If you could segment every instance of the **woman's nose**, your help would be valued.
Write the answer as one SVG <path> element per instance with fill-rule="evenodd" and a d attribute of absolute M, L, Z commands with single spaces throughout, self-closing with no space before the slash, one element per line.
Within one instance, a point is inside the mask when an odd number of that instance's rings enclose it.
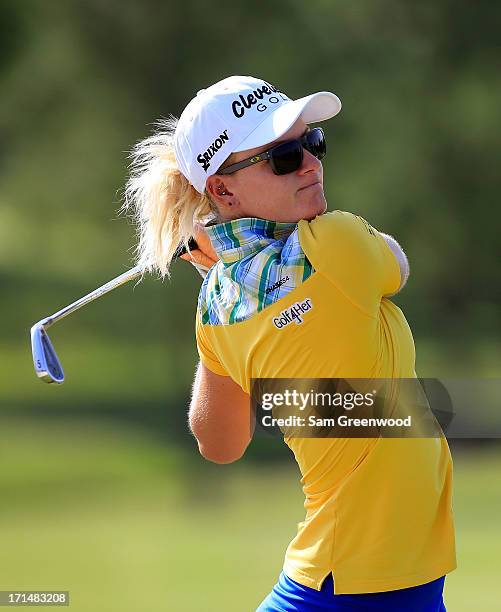
<path fill-rule="evenodd" d="M 307 173 L 313 171 L 318 171 L 321 166 L 321 161 L 306 149 L 303 149 L 303 160 L 298 172 L 301 174 Z"/>

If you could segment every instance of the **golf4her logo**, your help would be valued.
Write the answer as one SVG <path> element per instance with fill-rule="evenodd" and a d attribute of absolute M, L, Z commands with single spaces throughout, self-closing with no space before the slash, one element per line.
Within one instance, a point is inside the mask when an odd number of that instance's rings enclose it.
<path fill-rule="evenodd" d="M 288 308 L 280 312 L 279 316 L 273 318 L 273 323 L 277 329 L 281 329 L 294 322 L 297 326 L 303 323 L 302 315 L 313 309 L 312 299 L 308 298 L 303 301 L 298 301 Z"/>

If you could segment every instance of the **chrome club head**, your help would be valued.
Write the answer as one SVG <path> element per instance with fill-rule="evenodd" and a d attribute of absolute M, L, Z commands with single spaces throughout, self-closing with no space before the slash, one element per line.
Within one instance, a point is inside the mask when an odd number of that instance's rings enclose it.
<path fill-rule="evenodd" d="M 41 321 L 31 327 L 31 336 L 32 352 L 35 371 L 37 376 L 45 382 L 50 383 L 54 382 L 60 384 L 64 382 L 64 373 L 62 367 L 47 333 Z"/>
<path fill-rule="evenodd" d="M 136 267 L 126 272 L 102 286 L 81 298 L 58 311 L 52 315 L 41 320 L 32 326 L 31 331 L 31 337 L 32 351 L 34 366 L 37 377 L 47 383 L 56 383 L 60 384 L 64 382 L 64 372 L 53 346 L 47 333 L 47 329 L 52 325 L 89 303 L 128 281 L 133 280 L 144 273 L 144 268 Z"/>

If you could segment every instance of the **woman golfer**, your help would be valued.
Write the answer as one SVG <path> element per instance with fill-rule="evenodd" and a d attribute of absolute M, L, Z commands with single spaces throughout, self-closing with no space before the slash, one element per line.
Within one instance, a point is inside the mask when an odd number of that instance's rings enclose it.
<path fill-rule="evenodd" d="M 350 212 L 326 212 L 322 160 L 327 150 L 322 128 L 310 126 L 336 116 L 342 105 L 334 93 L 319 92 L 294 101 L 275 86 L 259 78 L 232 76 L 198 92 L 177 120 L 164 121 L 156 134 L 137 145 L 124 207 L 134 207 L 139 225 L 138 263 L 165 275 L 177 246 L 195 234 L 200 248 L 185 257 L 209 269 L 199 293 L 195 336 L 200 356 L 188 419 L 202 456 L 217 463 L 229 463 L 241 458 L 252 437 L 250 394 L 251 379 L 416 378 L 413 338 L 403 313 L 390 299 L 407 282 L 408 262 L 398 243 Z M 285 437 L 300 467 L 307 514 L 286 552 L 282 574 L 258 611 L 319 611 L 324 610 L 428 612 L 445 611 L 442 595 L 445 575 L 456 567 L 452 510 L 452 461 L 445 437 L 411 439 L 367 438 Z"/>

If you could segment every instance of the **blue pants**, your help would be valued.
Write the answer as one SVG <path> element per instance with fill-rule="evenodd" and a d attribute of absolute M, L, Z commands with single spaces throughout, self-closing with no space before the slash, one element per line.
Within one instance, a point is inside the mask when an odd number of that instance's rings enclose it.
<path fill-rule="evenodd" d="M 446 612 L 442 596 L 445 576 L 425 584 L 408 588 L 386 592 L 348 595 L 344 594 L 334 595 L 332 574 L 329 574 L 323 582 L 321 592 L 305 586 L 291 579 L 282 572 L 277 583 L 272 591 L 260 605 L 256 612 L 357 612 Z"/>

